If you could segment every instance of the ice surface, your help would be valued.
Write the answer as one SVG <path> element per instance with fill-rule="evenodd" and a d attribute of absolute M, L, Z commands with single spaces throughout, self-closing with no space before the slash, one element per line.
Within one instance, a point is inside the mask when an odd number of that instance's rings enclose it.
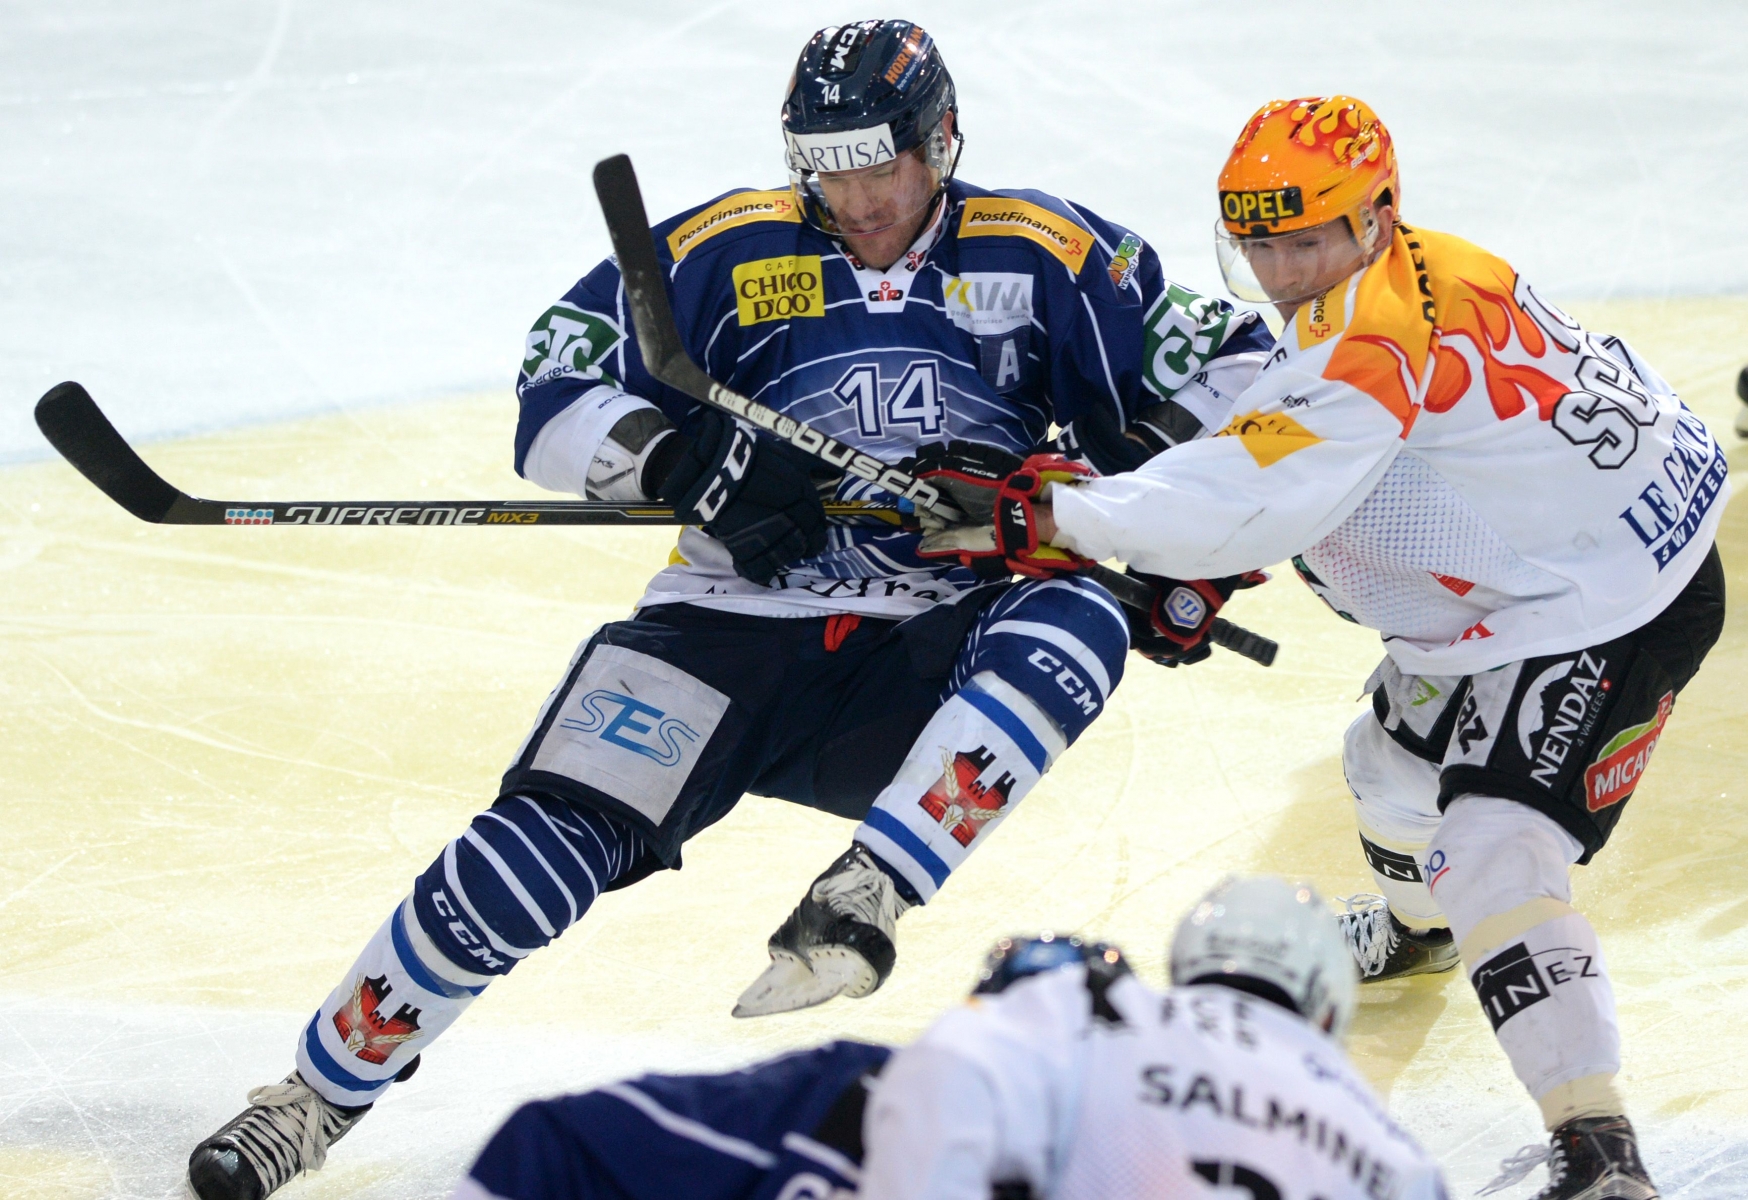
<path fill-rule="evenodd" d="M 0 462 L 47 452 L 28 419 L 29 402 L 62 377 L 82 378 L 136 438 L 272 417 L 507 385 L 531 321 L 608 248 L 587 179 L 591 163 L 613 151 L 633 153 L 654 214 L 666 214 L 736 186 L 768 186 L 783 179 L 775 114 L 796 50 L 813 27 L 861 11 L 789 0 L 708 4 L 338 0 L 14 3 L 0 5 L 0 263 Z M 1243 119 L 1266 98 L 1346 89 L 1369 100 L 1393 128 L 1400 147 L 1408 215 L 1504 253 L 1549 296 L 1709 294 L 1748 288 L 1748 226 L 1735 212 L 1748 183 L 1748 18 L 1735 0 L 1657 6 L 1632 3 L 1296 4 L 930 3 L 906 8 L 936 34 L 960 86 L 968 179 L 990 186 L 1031 186 L 1068 195 L 1152 238 L 1181 282 L 1214 290 L 1212 180 Z"/>
<path fill-rule="evenodd" d="M 132 436 L 230 430 L 147 447 L 147 457 L 185 490 L 218 497 L 532 495 L 509 471 L 510 380 L 526 325 L 605 249 L 587 170 L 605 152 L 633 152 L 656 213 L 780 177 L 772 115 L 796 45 L 817 23 L 855 13 L 807 4 L 161 3 L 0 5 L 0 263 L 0 458 L 43 456 L 28 406 L 54 380 L 82 378 Z M 625 611 L 671 544 L 657 531 L 164 529 L 133 522 L 57 461 L 0 470 L 0 1196 L 38 1199 L 173 1196 L 190 1146 L 288 1068 L 292 1036 L 417 872 L 479 807 L 577 640 Z M 1722 434 L 1748 332 L 1748 288 L 1744 235 L 1727 213 L 1748 182 L 1744 20 L 1737 5 L 1231 6 L 970 4 L 911 6 L 941 40 L 962 87 L 971 180 L 1061 190 L 1157 239 L 1180 278 L 1210 288 L 1208 183 L 1237 125 L 1262 98 L 1340 87 L 1371 99 L 1400 138 L 1410 213 L 1507 253 L 1552 296 L 1655 298 L 1572 306 L 1591 327 L 1623 331 Z M 1117 940 L 1158 981 L 1163 932 L 1192 897 L 1227 869 L 1304 873 L 1332 893 L 1367 886 L 1335 753 L 1377 644 L 1287 581 L 1239 597 L 1232 615 L 1287 646 L 1272 672 L 1224 656 L 1187 672 L 1134 664 L 1110 710 L 937 903 L 904 918 L 899 971 L 874 998 L 765 1021 L 733 1022 L 727 1008 L 763 963 L 763 941 L 847 834 L 835 819 L 754 798 L 688 847 L 687 868 L 606 897 L 579 927 L 489 991 L 406 1084 L 286 1198 L 441 1196 L 500 1114 L 521 1099 L 647 1069 L 711 1069 L 836 1035 L 903 1040 L 960 995 L 987 943 L 1017 929 L 1078 928 Z M 1748 1195 L 1748 1032 L 1738 1015 L 1748 974 L 1742 678 L 1748 634 L 1738 619 L 1682 703 L 1627 822 L 1575 891 L 1601 932 L 1621 998 L 1628 1094 L 1665 1195 L 1692 1200 Z M 1368 988 L 1350 1048 L 1467 1195 L 1539 1128 L 1461 978 Z M 1726 514 L 1726 556 L 1748 563 L 1748 512 Z"/>

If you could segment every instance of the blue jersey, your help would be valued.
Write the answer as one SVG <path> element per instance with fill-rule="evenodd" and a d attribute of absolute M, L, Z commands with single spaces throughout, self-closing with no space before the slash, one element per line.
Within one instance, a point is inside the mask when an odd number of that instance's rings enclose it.
<path fill-rule="evenodd" d="M 654 230 L 681 339 L 709 375 L 745 395 L 889 463 L 914 453 L 923 444 L 963 438 L 1025 454 L 1094 404 L 1113 407 L 1122 422 L 1174 392 L 1220 355 L 1267 346 L 1267 335 L 1255 318 L 1167 283 L 1154 253 L 1135 234 L 1056 197 L 1033 191 L 992 192 L 953 180 L 941 211 L 903 258 L 886 271 L 868 268 L 839 242 L 803 221 L 789 191 L 736 191 L 660 224 Z M 687 601 L 774 615 L 850 611 L 905 617 L 972 584 L 970 573 L 917 557 L 917 535 L 872 520 L 833 526 L 827 549 L 760 587 L 735 576 L 726 550 L 698 529 L 685 530 L 671 565 L 653 581 L 643 603 Z M 543 425 L 590 393 L 641 396 L 679 424 L 697 402 L 650 377 L 638 351 L 617 266 L 610 258 L 579 282 L 532 329 L 519 383 L 518 472 Z M 867 481 L 847 476 L 834 485 L 837 500 L 892 500 Z"/>

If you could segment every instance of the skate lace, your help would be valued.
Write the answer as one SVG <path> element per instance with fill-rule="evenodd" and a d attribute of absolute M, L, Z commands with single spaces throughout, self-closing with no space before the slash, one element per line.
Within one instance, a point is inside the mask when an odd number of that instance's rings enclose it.
<path fill-rule="evenodd" d="M 1399 939 L 1384 896 L 1375 894 L 1361 893 L 1346 897 L 1337 897 L 1346 907 L 1346 911 L 1337 915 L 1343 933 L 1365 977 L 1380 974 Z"/>
<path fill-rule="evenodd" d="M 264 1185 L 271 1191 L 302 1171 L 319 1171 L 325 1164 L 327 1149 L 338 1130 L 330 1131 L 323 1119 L 326 1105 L 321 1097 L 299 1079 L 253 1088 L 246 1097 L 253 1108 L 244 1122 L 257 1137 L 268 1135 L 284 1149 L 296 1148 L 295 1156 L 284 1162 L 277 1156 L 266 1162 L 256 1161 L 255 1165 Z M 279 1176 L 286 1167 L 283 1178 L 269 1179 L 268 1175 Z"/>
<path fill-rule="evenodd" d="M 1498 1175 L 1477 1191 L 1476 1195 L 1490 1195 L 1514 1186 L 1523 1180 L 1538 1166 L 1547 1163 L 1549 1171 L 1549 1184 L 1539 1195 L 1549 1195 L 1564 1176 L 1565 1159 L 1561 1147 L 1532 1144 L 1521 1148 L 1511 1156 L 1501 1161 Z"/>
<path fill-rule="evenodd" d="M 850 916 L 876 927 L 889 936 L 894 933 L 897 918 L 910 907 L 898 894 L 890 879 L 864 854 L 859 854 L 842 869 L 816 881 L 813 890 L 814 899 L 836 913 Z"/>

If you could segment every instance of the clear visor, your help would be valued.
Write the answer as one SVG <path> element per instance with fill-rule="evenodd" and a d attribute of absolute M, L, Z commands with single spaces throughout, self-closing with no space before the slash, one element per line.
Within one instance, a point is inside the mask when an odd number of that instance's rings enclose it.
<path fill-rule="evenodd" d="M 901 152 L 901 156 L 918 152 L 931 177 L 931 184 L 918 204 L 898 206 L 883 213 L 875 223 L 861 222 L 846 230 L 833 210 L 821 181 L 822 173 L 797 167 L 792 156 L 789 161 L 791 182 L 805 213 L 816 221 L 822 229 L 833 235 L 872 236 L 906 224 L 931 207 L 956 165 L 962 138 L 955 136 L 951 145 L 942 126 L 938 124 L 923 145 L 910 151 Z M 852 171 L 828 173 L 835 177 L 866 176 L 870 187 L 879 187 L 879 177 L 895 175 L 895 162 Z"/>
<path fill-rule="evenodd" d="M 1216 222 L 1216 254 L 1227 287 L 1234 296 L 1251 303 L 1300 304 L 1328 290 L 1368 264 L 1378 243 L 1376 219 L 1368 207 L 1307 229 L 1276 234 L 1234 235 L 1220 220 Z M 1356 221 L 1365 236 L 1357 240 L 1352 231 Z"/>

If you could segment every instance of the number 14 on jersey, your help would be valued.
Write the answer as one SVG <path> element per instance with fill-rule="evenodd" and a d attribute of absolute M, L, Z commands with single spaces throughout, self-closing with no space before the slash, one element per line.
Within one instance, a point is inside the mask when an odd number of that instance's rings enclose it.
<path fill-rule="evenodd" d="M 940 435 L 944 424 L 937 363 L 927 360 L 910 362 L 897 382 L 889 384 L 883 401 L 880 376 L 876 365 L 866 363 L 853 365 L 834 386 L 833 393 L 856 413 L 860 434 L 872 438 L 881 437 L 890 426 L 913 425 L 925 436 Z"/>

